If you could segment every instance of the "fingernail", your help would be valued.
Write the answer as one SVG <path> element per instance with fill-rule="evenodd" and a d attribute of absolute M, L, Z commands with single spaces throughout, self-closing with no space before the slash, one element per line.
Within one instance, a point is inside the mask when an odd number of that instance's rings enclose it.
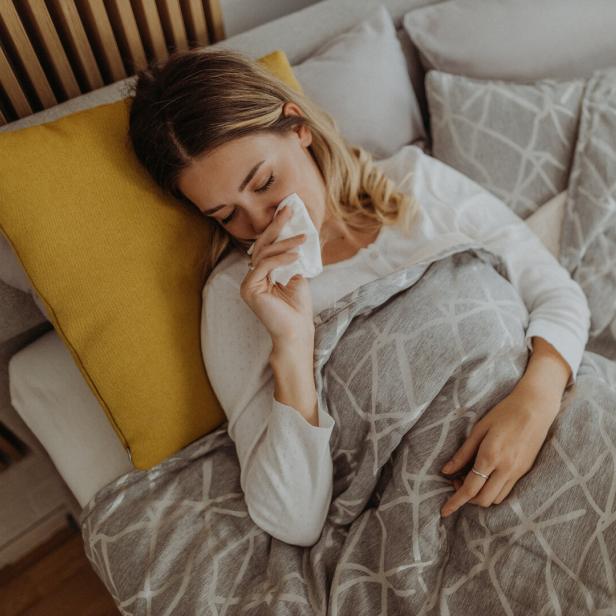
<path fill-rule="evenodd" d="M 442 511 L 442 517 L 446 517 L 452 513 L 452 509 L 447 508 Z"/>

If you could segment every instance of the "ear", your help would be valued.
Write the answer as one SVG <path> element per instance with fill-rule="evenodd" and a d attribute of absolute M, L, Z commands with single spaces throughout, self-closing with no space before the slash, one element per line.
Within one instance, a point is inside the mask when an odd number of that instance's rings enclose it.
<path fill-rule="evenodd" d="M 300 125 L 293 128 L 298 135 L 302 146 L 307 147 L 312 143 L 312 132 L 306 125 Z M 283 112 L 284 116 L 293 115 L 303 116 L 304 115 L 298 105 L 288 100 L 283 106 Z"/>
<path fill-rule="evenodd" d="M 301 110 L 297 104 L 291 101 L 286 101 L 283 106 L 283 115 L 287 116 L 290 115 L 297 115 L 302 116 L 304 115 Z"/>
<path fill-rule="evenodd" d="M 303 125 L 299 126 L 295 128 L 300 138 L 300 141 L 303 147 L 308 147 L 312 142 L 312 133 L 309 127 Z"/>

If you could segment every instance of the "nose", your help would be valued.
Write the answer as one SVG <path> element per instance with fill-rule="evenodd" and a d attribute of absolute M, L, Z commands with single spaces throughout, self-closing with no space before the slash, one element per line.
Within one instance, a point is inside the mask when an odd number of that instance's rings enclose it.
<path fill-rule="evenodd" d="M 262 205 L 254 205 L 248 211 L 249 219 L 254 232 L 257 235 L 261 235 L 273 220 L 277 205 L 265 207 Z"/>

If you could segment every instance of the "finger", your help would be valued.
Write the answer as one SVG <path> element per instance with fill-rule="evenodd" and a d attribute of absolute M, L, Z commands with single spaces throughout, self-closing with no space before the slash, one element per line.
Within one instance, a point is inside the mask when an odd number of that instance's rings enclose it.
<path fill-rule="evenodd" d="M 465 478 L 461 486 L 445 503 L 441 509 L 441 514 L 444 518 L 453 513 L 472 498 L 477 495 L 487 480 L 479 475 L 469 472 Z M 493 469 L 484 470 L 485 466 L 480 472 L 487 474 L 491 473 Z"/>
<path fill-rule="evenodd" d="M 298 258 L 299 254 L 294 251 L 288 251 L 272 256 L 261 259 L 254 269 L 248 271 L 246 278 L 250 278 L 250 282 L 259 282 L 267 278 L 271 271 L 282 264 L 292 262 Z"/>
<path fill-rule="evenodd" d="M 265 247 L 257 258 L 251 261 L 253 271 L 264 258 L 271 258 L 271 257 L 290 252 L 293 254 L 299 254 L 297 250 L 292 251 L 293 248 L 297 248 L 305 239 L 305 234 L 299 234 L 299 236 L 293 236 L 293 238 L 289 238 L 276 242 Z"/>
<path fill-rule="evenodd" d="M 261 235 L 256 240 L 252 247 L 251 254 L 253 262 L 263 248 L 273 242 L 278 236 L 283 226 L 288 219 L 291 213 L 291 208 L 287 205 L 276 212 L 272 221 Z"/>
<path fill-rule="evenodd" d="M 282 252 L 285 252 L 290 249 L 303 243 L 307 237 L 303 233 L 292 237 L 277 241 L 264 247 L 256 258 L 253 255 L 252 264 L 256 266 L 257 261 L 268 256 L 273 256 Z"/>
<path fill-rule="evenodd" d="M 485 481 L 485 482 L 478 494 L 467 502 L 485 507 L 489 506 L 496 501 L 495 500 L 502 490 L 509 478 L 509 471 L 496 468 L 490 475 L 489 479 Z"/>
<path fill-rule="evenodd" d="M 441 468 L 441 472 L 447 475 L 454 473 L 471 461 L 475 454 L 480 442 L 487 431 L 489 425 L 481 423 L 476 423 L 467 439 L 463 444 L 447 463 Z"/>
<path fill-rule="evenodd" d="M 508 495 L 515 484 L 517 480 L 511 479 L 505 483 L 501 490 L 494 501 L 495 504 L 500 504 Z"/>

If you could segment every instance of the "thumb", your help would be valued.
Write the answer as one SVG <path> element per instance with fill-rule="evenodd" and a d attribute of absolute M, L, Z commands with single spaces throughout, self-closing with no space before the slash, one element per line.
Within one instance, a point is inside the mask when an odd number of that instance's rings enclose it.
<path fill-rule="evenodd" d="M 454 454 L 450 459 L 440 470 L 446 474 L 452 474 L 467 465 L 475 455 L 481 441 L 487 430 L 487 424 L 476 423 L 474 427 L 467 439 L 459 449 Z"/>
<path fill-rule="evenodd" d="M 287 285 L 293 285 L 299 282 L 302 278 L 303 277 L 299 274 L 295 274 L 297 275 L 292 276 L 287 283 Z"/>

